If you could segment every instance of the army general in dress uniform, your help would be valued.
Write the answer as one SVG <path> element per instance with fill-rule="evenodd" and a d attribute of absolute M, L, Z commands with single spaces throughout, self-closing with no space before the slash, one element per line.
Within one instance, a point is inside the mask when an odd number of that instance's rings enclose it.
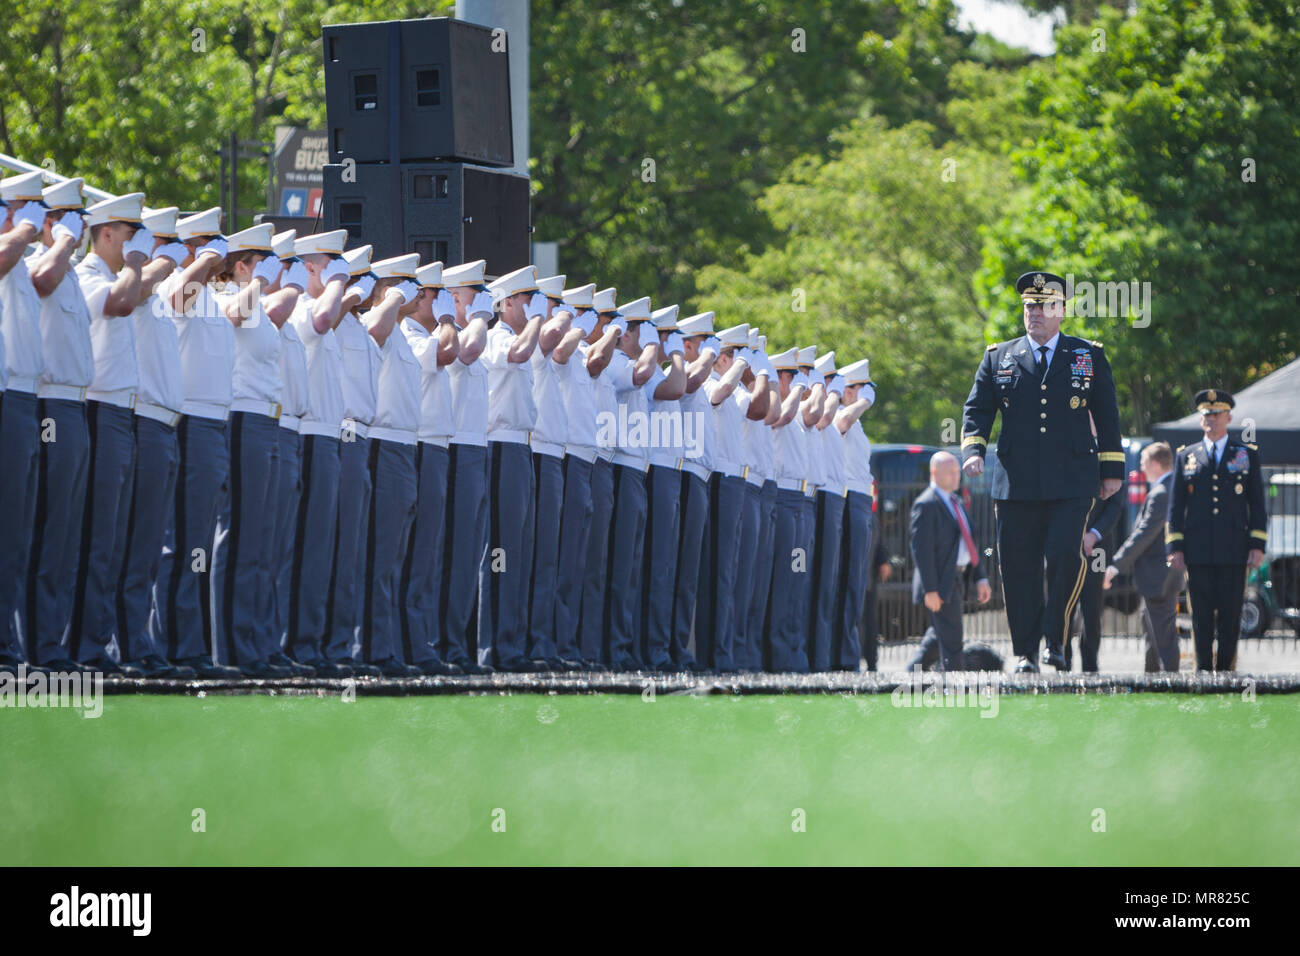
<path fill-rule="evenodd" d="M 963 468 L 968 476 L 980 475 L 996 415 L 1003 415 L 997 450 L 1003 468 L 993 478 L 999 558 L 1009 625 L 1018 672 L 1036 672 L 1039 640 L 1046 639 L 1043 661 L 1064 671 L 1063 636 L 1084 581 L 1086 565 L 1081 543 L 1097 498 L 1106 499 L 1121 488 L 1124 470 L 1116 395 L 1111 372 L 1101 344 L 1060 333 L 1065 303 L 1064 280 L 1049 272 L 1031 272 L 1021 276 L 1015 285 L 1023 300 L 1026 336 L 987 347 L 965 406 L 962 445 Z M 1046 566 L 1046 599 L 1042 582 Z"/>
<path fill-rule="evenodd" d="M 1204 435 L 1202 441 L 1177 449 L 1166 544 L 1171 568 L 1187 570 L 1198 670 L 1232 670 L 1235 660 L 1247 566 L 1256 568 L 1262 562 L 1267 536 L 1267 514 L 1259 456 L 1256 446 L 1229 437 L 1227 428 L 1235 402 L 1230 393 L 1208 388 L 1195 396 Z M 1216 637 L 1218 642 L 1217 660 L 1212 653 Z"/>

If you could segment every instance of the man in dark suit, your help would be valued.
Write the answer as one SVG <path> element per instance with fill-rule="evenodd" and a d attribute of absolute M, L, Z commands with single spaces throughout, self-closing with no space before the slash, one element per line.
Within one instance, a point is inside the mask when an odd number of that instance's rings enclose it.
<path fill-rule="evenodd" d="M 1187 569 L 1198 670 L 1230 670 L 1234 669 L 1247 567 L 1258 567 L 1264 558 L 1268 518 L 1257 446 L 1233 439 L 1227 431 L 1235 401 L 1225 390 L 1207 389 L 1198 393 L 1194 401 L 1200 413 L 1204 440 L 1177 450 L 1167 540 L 1168 564 L 1177 570 Z M 1217 659 L 1212 651 L 1217 638 Z"/>
<path fill-rule="evenodd" d="M 911 510 L 910 543 L 914 564 L 913 601 L 924 604 L 930 613 L 931 624 L 917 652 L 908 665 L 908 670 L 920 670 L 926 653 L 936 641 L 939 645 L 942 667 L 946 671 L 965 670 L 962 649 L 962 615 L 966 573 L 975 574 L 979 603 L 987 603 L 991 597 L 991 590 L 971 532 L 969 519 L 957 493 L 961 478 L 961 468 L 955 456 L 944 451 L 932 455 L 930 466 L 931 484 L 916 499 Z"/>
<path fill-rule="evenodd" d="M 1115 553 L 1105 575 L 1103 587 L 1109 589 L 1117 574 L 1132 572 L 1143 603 L 1143 621 L 1147 641 L 1146 670 L 1176 672 L 1179 668 L 1179 650 L 1176 626 L 1177 599 L 1183 585 L 1185 574 L 1167 565 L 1163 537 L 1166 527 L 1173 480 L 1173 452 L 1167 444 L 1158 441 L 1142 450 L 1141 467 L 1149 485 L 1143 508 L 1129 536 Z"/>
<path fill-rule="evenodd" d="M 1063 637 L 1082 585 L 1085 565 L 1081 546 L 1095 499 L 1107 499 L 1122 487 L 1125 463 L 1113 377 L 1101 344 L 1060 333 L 1066 298 L 1064 279 L 1051 273 L 1033 272 L 1022 275 L 1015 286 L 1022 299 L 1026 336 L 988 346 L 965 404 L 962 446 L 963 468 L 970 477 L 983 473 L 985 452 L 998 414 L 1003 419 L 996 453 L 1003 467 L 992 474 L 1002 587 L 1018 672 L 1038 672 L 1037 649 L 1045 641 L 1044 662 L 1064 671 Z"/>

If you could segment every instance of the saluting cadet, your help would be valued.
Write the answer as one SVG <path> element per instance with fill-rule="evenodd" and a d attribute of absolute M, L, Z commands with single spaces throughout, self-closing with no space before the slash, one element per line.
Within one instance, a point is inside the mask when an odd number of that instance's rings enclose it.
<path fill-rule="evenodd" d="M 836 374 L 835 353 L 831 351 L 817 358 L 814 364 L 814 377 L 824 385 L 826 392 L 821 418 L 810 431 L 815 448 L 820 445 L 821 483 L 815 498 L 815 532 L 816 548 L 812 567 L 809 657 L 812 670 L 824 673 L 832 668 L 832 649 L 840 594 L 845 582 L 841 576 L 840 559 L 845 508 L 844 436 L 834 424 L 844 389 L 844 379 Z"/>
<path fill-rule="evenodd" d="M 824 382 L 814 371 L 816 352 L 815 345 L 798 350 L 799 369 L 808 383 L 808 389 L 801 407 L 801 415 L 805 427 L 802 433 L 807 449 L 807 469 L 805 475 L 803 508 L 801 512 L 801 524 L 804 543 L 805 570 L 795 579 L 798 586 L 797 595 L 801 603 L 801 619 L 806 641 L 805 648 L 812 666 L 812 612 L 816 585 L 815 576 L 817 543 L 816 496 L 825 479 L 822 457 L 822 449 L 818 427 L 827 395 Z"/>
<path fill-rule="evenodd" d="M 768 373 L 768 411 L 763 420 L 757 421 L 746 418 L 744 429 L 745 452 L 748 467 L 747 482 L 752 477 L 758 481 L 760 489 L 757 501 L 757 534 L 747 606 L 746 640 L 751 652 L 751 660 L 744 666 L 759 671 L 766 666 L 767 655 L 766 640 L 769 596 L 773 570 L 773 538 L 776 519 L 777 492 L 774 437 L 773 427 L 783 413 L 776 372 L 766 351 L 767 337 L 759 334 L 757 347 Z M 741 579 L 741 595 L 746 585 Z"/>
<path fill-rule="evenodd" d="M 572 289 L 562 291 L 563 308 L 572 316 L 571 327 L 560 341 L 564 346 L 573 335 L 578 337 L 574 351 L 558 370 L 559 396 L 563 406 L 565 435 L 562 469 L 563 495 L 561 503 L 554 606 L 552 615 L 557 658 L 583 669 L 599 665 L 596 661 L 584 661 L 579 638 L 582 586 L 584 580 L 589 529 L 592 514 L 591 473 L 596 457 L 596 377 L 603 368 L 613 347 L 612 341 L 606 345 L 604 360 L 589 368 L 593 348 L 587 341 L 595 332 L 598 319 L 593 309 L 594 283 Z"/>
<path fill-rule="evenodd" d="M 1227 431 L 1235 398 L 1222 389 L 1204 389 L 1194 397 L 1201 415 L 1202 441 L 1177 449 L 1167 535 L 1168 565 L 1176 571 L 1187 570 L 1198 670 L 1234 670 L 1247 568 L 1261 565 L 1267 540 L 1268 517 L 1258 448 L 1230 437 Z"/>
<path fill-rule="evenodd" d="M 337 535 L 339 504 L 340 430 L 344 412 L 342 385 L 342 351 L 334 332 L 342 317 L 345 288 L 350 279 L 350 268 L 342 256 L 347 230 L 336 230 L 296 239 L 294 249 L 308 273 L 306 291 L 299 296 L 290 320 L 305 349 L 308 378 L 308 412 L 300 423 L 302 492 L 296 519 L 287 649 L 292 660 L 313 668 L 319 677 L 348 677 L 352 672 L 349 662 L 328 660 L 325 656 L 327 610 Z"/>
<path fill-rule="evenodd" d="M 5 387 L 0 395 L 0 668 L 14 667 L 28 657 L 24 645 L 26 592 L 37 494 L 40 451 L 37 387 L 43 368 L 41 340 L 41 304 L 25 260 L 28 248 L 43 232 L 46 214 L 41 195 L 43 175 L 40 171 L 0 179 L 0 214 L 3 218 L 0 239 L 0 382 Z"/>
<path fill-rule="evenodd" d="M 679 538 L 673 601 L 671 657 L 678 670 L 696 670 L 702 667 L 689 650 L 696 616 L 701 576 L 701 557 L 709 524 L 709 492 L 718 441 L 712 403 L 705 385 L 723 348 L 714 333 L 714 313 L 710 311 L 691 316 L 678 322 L 678 330 L 684 337 L 684 349 L 686 380 L 680 404 L 684 423 L 690 421 L 697 440 L 697 456 L 679 458 L 680 471 Z"/>
<path fill-rule="evenodd" d="M 965 474 L 980 475 L 995 417 L 1001 412 L 1002 425 L 997 452 L 1003 467 L 995 473 L 993 486 L 1000 567 L 1017 672 L 1036 672 L 1039 641 L 1046 638 L 1043 660 L 1064 671 L 1063 640 L 1087 567 L 1081 544 L 1095 497 L 1107 498 L 1122 486 L 1124 469 L 1117 404 L 1111 370 L 1100 344 L 1059 333 L 1065 305 L 1064 280 L 1048 272 L 1022 274 L 1015 286 L 1023 301 L 1026 336 L 987 347 L 965 406 L 962 444 Z M 1047 577 L 1045 603 L 1043 581 L 1044 563 Z"/>
<path fill-rule="evenodd" d="M 488 470 L 487 431 L 489 397 L 488 372 L 480 358 L 486 344 L 487 324 L 493 317 L 492 296 L 486 290 L 483 259 L 444 270 L 443 282 L 456 300 L 459 355 L 449 366 L 455 426 L 450 446 L 442 593 L 444 658 L 468 674 L 489 674 L 494 669 L 476 653 L 472 629 L 477 602 L 480 567 L 486 553 L 488 537 Z"/>
<path fill-rule="evenodd" d="M 69 631 L 75 599 L 89 461 L 89 441 L 84 398 L 95 372 L 89 329 L 90 315 L 70 260 L 82 236 L 84 210 L 81 195 L 82 179 L 70 179 L 44 189 L 41 198 L 47 210 L 38 249 L 25 260 L 34 287 L 40 298 L 43 369 L 39 382 L 37 415 L 42 424 L 40 471 L 29 576 L 27 636 L 30 662 L 59 671 L 81 670 L 70 658 Z"/>
<path fill-rule="evenodd" d="M 744 351 L 750 365 L 742 378 L 742 383 L 754 387 L 754 378 L 760 373 L 764 379 L 760 395 L 756 393 L 751 396 L 740 431 L 740 448 L 744 483 L 737 540 L 738 557 L 734 609 L 735 633 L 733 654 L 736 670 L 743 673 L 762 670 L 762 637 L 750 631 L 750 601 L 752 597 L 754 569 L 757 562 L 756 548 L 759 534 L 758 523 L 762 478 L 751 466 L 746 436 L 755 415 L 762 411 L 759 421 L 765 419 L 770 403 L 768 384 L 774 376 L 768 373 L 759 349 L 759 330 L 751 325 L 748 332 L 748 342 Z"/>
<path fill-rule="evenodd" d="M 575 648 L 568 648 L 569 658 L 558 653 L 555 622 L 564 485 L 564 448 L 568 427 L 561 382 L 584 334 L 581 329 L 572 326 L 573 313 L 563 304 L 563 275 L 537 279 L 538 292 L 547 302 L 536 350 L 531 355 L 533 397 L 538 416 L 530 440 L 535 478 L 534 514 L 535 523 L 528 621 L 528 658 L 547 661 L 553 670 L 580 670 L 580 655 Z"/>
<path fill-rule="evenodd" d="M 229 493 L 219 514 L 212 567 L 220 659 L 250 678 L 280 678 L 292 676 L 291 670 L 271 663 L 274 623 L 267 611 L 273 557 L 280 444 L 279 420 L 283 387 L 280 356 L 281 340 L 277 326 L 286 321 L 296 305 L 296 296 L 278 288 L 282 267 L 272 245 L 273 226 L 267 222 L 228 236 L 226 262 L 211 279 L 218 305 L 235 330 L 231 412 L 229 423 L 230 465 Z"/>
<path fill-rule="evenodd" d="M 680 530 L 681 465 L 688 453 L 680 399 L 654 400 L 649 401 L 650 427 L 649 467 L 647 474 L 647 510 L 643 575 L 643 601 L 640 625 L 642 636 L 641 659 L 650 670 L 673 670 L 672 641 L 674 602 Z M 660 359 L 684 371 L 684 344 L 677 330 L 678 306 L 674 305 L 652 311 L 651 319 L 660 343 Z"/>
<path fill-rule="evenodd" d="M 798 370 L 798 349 L 792 348 L 770 358 L 778 374 L 781 409 L 780 416 L 772 426 L 777 494 L 772 548 L 773 560 L 765 643 L 767 669 L 776 672 L 807 672 L 808 664 L 805 640 L 806 618 L 800 616 L 800 605 L 797 594 L 800 579 L 807 577 L 807 544 L 803 528 L 804 489 L 807 471 L 808 446 L 805 440 L 801 400 L 808 387 L 807 378 Z"/>
<path fill-rule="evenodd" d="M 870 380 L 869 360 L 863 359 L 841 367 L 838 371 L 844 382 L 842 406 L 835 416 L 834 427 L 842 434 L 845 445 L 843 475 L 846 490 L 841 552 L 843 579 L 830 661 L 832 669 L 857 671 L 862 651 L 859 625 L 865 601 L 870 571 L 868 564 L 873 555 L 872 514 L 873 479 L 870 469 L 870 442 L 860 422 L 861 415 L 875 403 L 875 389 Z"/>
<path fill-rule="evenodd" d="M 277 298 L 283 298 L 287 317 L 279 326 L 282 391 L 281 410 L 278 422 L 279 456 L 275 482 L 269 506 L 274 514 L 269 577 L 266 586 L 259 588 L 259 613 L 272 623 L 264 654 L 269 664 L 288 669 L 293 676 L 314 676 L 315 669 L 295 661 L 284 651 L 288 642 L 297 519 L 302 493 L 302 438 L 299 429 L 309 410 L 309 378 L 306 349 L 292 318 L 311 283 L 307 267 L 295 253 L 296 230 L 289 230 L 272 236 L 272 248 L 283 269 Z"/>
<path fill-rule="evenodd" d="M 76 659 L 93 669 L 110 674 L 142 676 L 136 668 L 115 663 L 109 648 L 116 634 L 120 654 L 123 635 L 117 634 L 117 600 L 135 470 L 134 405 L 139 382 L 131 314 L 152 289 L 142 290 L 142 270 L 154 251 L 154 238 L 142 225 L 143 192 L 98 202 L 87 210 L 86 224 L 90 231 L 90 250 L 75 269 L 91 317 L 90 330 L 95 372 L 87 397 L 87 421 L 90 440 L 90 466 L 78 583 L 78 599 L 72 625 Z M 164 276 L 155 266 L 154 281 Z"/>
<path fill-rule="evenodd" d="M 443 566 L 446 549 L 447 488 L 449 471 L 449 445 L 455 426 L 449 368 L 460 352 L 460 335 L 455 324 L 457 308 L 455 299 L 443 286 L 443 264 L 436 261 L 415 270 L 420 290 L 413 312 L 401 321 L 400 327 L 420 367 L 420 405 L 416 462 L 418 471 L 416 512 L 401 582 L 403 638 L 406 658 L 425 675 L 436 676 L 463 674 L 462 667 L 443 659 L 442 604 Z"/>
<path fill-rule="evenodd" d="M 420 291 L 415 279 L 419 255 L 407 254 L 375 262 L 370 270 L 377 279 L 370 308 L 360 319 L 380 352 L 376 412 L 370 430 L 370 473 L 372 492 L 365 556 L 366 597 L 362 618 L 364 658 L 388 677 L 419 676 L 423 671 L 404 662 L 401 620 L 401 575 L 416 511 L 418 476 L 416 458 L 421 402 L 421 368 L 405 336 L 397 327 L 403 316 L 415 311 Z"/>
<path fill-rule="evenodd" d="M 365 554 L 372 488 L 369 467 L 369 429 L 375 416 L 380 360 L 378 348 L 359 318 L 372 301 L 376 278 L 370 270 L 372 246 L 367 245 L 344 252 L 344 260 L 348 263 L 351 281 L 344 295 L 344 313 L 334 333 L 341 348 L 344 413 L 340 435 L 339 514 L 326 627 L 325 657 L 345 663 L 355 676 L 380 676 L 378 668 L 361 660 L 361 630 L 364 599 Z"/>
<path fill-rule="evenodd" d="M 550 663 L 528 657 L 529 582 L 531 575 L 535 518 L 535 483 L 529 438 L 538 416 L 533 390 L 531 361 L 547 310 L 546 297 L 537 291 L 535 268 L 530 265 L 489 283 L 497 315 L 488 332 L 482 361 L 488 372 L 489 394 L 487 433 L 489 445 L 489 542 L 481 562 L 479 578 L 479 663 L 512 672 L 550 670 Z"/>
<path fill-rule="evenodd" d="M 611 541 L 614 497 L 613 463 L 617 442 L 597 425 L 599 420 L 616 421 L 618 410 L 617 392 L 609 366 L 621 364 L 619 347 L 627 324 L 615 307 L 616 290 L 612 287 L 592 293 L 592 307 L 597 319 L 586 341 L 588 374 L 593 378 L 591 396 L 583 394 L 580 387 L 570 393 L 570 426 L 583 438 L 586 434 L 584 410 L 592 408 L 591 439 L 596 451 L 590 474 L 590 517 L 579 602 L 575 605 L 579 612 L 578 629 L 581 658 L 588 669 L 601 669 L 609 663 L 605 622 L 607 563 Z M 576 550 L 576 544 L 567 552 L 562 541 L 562 555 Z M 580 313 L 584 323 L 592 320 Z M 567 530 L 570 519 L 566 514 L 565 525 Z"/>
<path fill-rule="evenodd" d="M 666 400 L 679 397 L 684 390 L 684 370 L 676 366 L 668 377 L 658 365 L 659 338 L 651 320 L 650 299 L 643 297 L 617 308 L 629 324 L 620 341 L 621 357 L 614 358 L 608 371 L 619 399 L 616 419 L 601 419 L 597 433 L 607 442 L 612 430 L 618 447 L 614 459 L 614 498 L 605 617 L 610 667 L 616 671 L 638 671 L 645 665 L 641 657 L 641 621 L 644 582 L 643 569 L 647 507 L 646 474 L 648 467 L 649 422 L 648 413 L 651 399 Z"/>

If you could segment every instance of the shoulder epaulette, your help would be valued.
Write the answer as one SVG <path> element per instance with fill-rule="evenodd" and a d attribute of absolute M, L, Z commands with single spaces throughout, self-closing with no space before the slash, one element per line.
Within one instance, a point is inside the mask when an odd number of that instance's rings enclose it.
<path fill-rule="evenodd" d="M 1098 348 L 1105 348 L 1102 342 L 1093 340 L 1090 344 Z"/>
<path fill-rule="evenodd" d="M 994 343 L 987 346 L 985 351 L 993 351 L 998 348 L 998 344 Z"/>

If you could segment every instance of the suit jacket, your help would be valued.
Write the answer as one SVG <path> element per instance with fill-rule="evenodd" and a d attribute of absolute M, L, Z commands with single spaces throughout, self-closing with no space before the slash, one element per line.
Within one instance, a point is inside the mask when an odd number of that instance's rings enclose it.
<path fill-rule="evenodd" d="M 1170 597 L 1182 589 L 1183 573 L 1168 567 L 1163 542 L 1170 505 L 1173 471 L 1149 489 L 1144 505 L 1129 536 L 1115 553 L 1111 562 L 1118 570 L 1125 573 L 1132 572 L 1139 592 L 1143 597 Z"/>
<path fill-rule="evenodd" d="M 1102 345 L 1062 333 L 1044 377 L 1037 376 L 1035 344 L 1026 336 L 987 347 L 963 412 L 962 461 L 985 455 L 996 417 L 1001 414 L 1002 423 L 996 454 L 1003 467 L 992 472 L 992 495 L 995 500 L 1039 500 L 1096 496 L 1103 478 L 1123 479 L 1125 464 L 1114 381 Z M 1096 424 L 1097 438 L 1092 437 L 1092 420 Z"/>
<path fill-rule="evenodd" d="M 925 592 L 934 591 L 943 596 L 950 594 L 957 574 L 957 558 L 961 541 L 960 529 L 952 513 L 936 493 L 934 486 L 929 486 L 919 495 L 912 506 L 910 524 L 910 546 L 914 563 L 913 590 L 913 602 L 922 603 Z"/>
<path fill-rule="evenodd" d="M 1202 441 L 1180 448 L 1176 456 L 1167 541 L 1168 552 L 1183 551 L 1187 564 L 1228 565 L 1245 565 L 1250 549 L 1266 550 L 1268 518 L 1259 457 L 1256 447 L 1228 436 L 1218 467 L 1213 466 Z"/>

